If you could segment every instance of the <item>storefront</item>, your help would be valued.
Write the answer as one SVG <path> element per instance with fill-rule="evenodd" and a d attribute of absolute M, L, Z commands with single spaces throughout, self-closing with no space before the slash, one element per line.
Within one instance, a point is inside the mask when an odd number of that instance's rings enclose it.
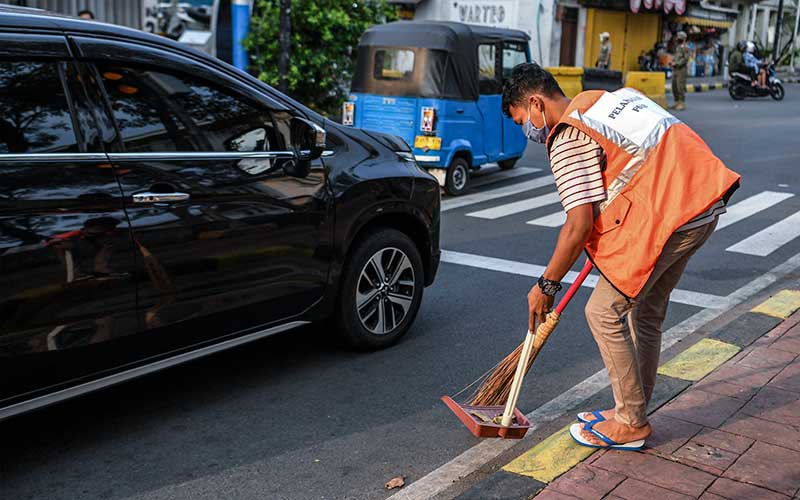
<path fill-rule="evenodd" d="M 674 34 L 681 30 L 687 33 L 687 42 L 690 52 L 690 60 L 688 66 L 688 75 L 696 77 L 710 77 L 722 74 L 727 53 L 725 42 L 728 38 L 728 30 L 732 28 L 735 18 L 731 14 L 705 9 L 698 5 L 691 4 L 683 16 L 672 15 L 668 17 L 664 25 L 663 36 L 663 41 L 669 53 L 674 52 Z"/>

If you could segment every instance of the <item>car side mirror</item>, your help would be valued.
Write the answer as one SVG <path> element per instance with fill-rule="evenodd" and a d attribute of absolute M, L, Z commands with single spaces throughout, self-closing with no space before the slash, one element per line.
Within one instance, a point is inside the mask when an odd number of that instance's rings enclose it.
<path fill-rule="evenodd" d="M 290 128 L 291 145 L 295 160 L 287 162 L 284 168 L 288 175 L 296 177 L 306 177 L 310 170 L 310 162 L 321 157 L 326 145 L 326 134 L 325 130 L 316 124 L 308 120 L 296 117 L 291 119 Z"/>

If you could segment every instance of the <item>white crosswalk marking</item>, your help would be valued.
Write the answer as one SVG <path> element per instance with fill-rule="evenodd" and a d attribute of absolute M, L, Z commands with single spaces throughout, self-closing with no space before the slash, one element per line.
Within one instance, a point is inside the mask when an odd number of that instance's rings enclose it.
<path fill-rule="evenodd" d="M 722 229 L 755 214 L 769 208 L 795 195 L 791 193 L 768 191 L 764 191 L 726 207 L 727 213 L 720 216 L 716 230 Z"/>
<path fill-rule="evenodd" d="M 513 195 L 540 188 L 554 183 L 553 175 L 546 175 L 531 180 L 482 192 L 470 194 L 458 197 L 445 199 L 442 203 L 441 211 L 446 211 L 507 196 Z"/>
<path fill-rule="evenodd" d="M 441 257 L 442 262 L 507 273 L 537 278 L 543 274 L 546 266 L 537 265 L 497 258 L 451 251 L 443 250 Z M 670 301 L 699 307 L 717 309 L 726 307 L 729 301 L 724 297 L 705 293 L 679 289 L 674 289 L 670 297 Z M 594 288 L 597 283 L 598 277 L 594 275 L 588 275 L 582 286 Z M 563 283 L 572 283 L 578 276 L 578 272 L 570 271 L 563 279 Z"/>
<path fill-rule="evenodd" d="M 765 257 L 769 255 L 776 250 L 787 243 L 800 236 L 800 212 L 797 212 L 792 215 L 770 226 L 731 246 L 725 250 L 750 255 Z"/>
<path fill-rule="evenodd" d="M 473 188 L 490 184 L 504 180 L 532 174 L 541 171 L 541 169 L 532 167 L 517 167 L 511 170 L 500 170 L 492 169 L 489 171 L 484 173 L 484 167 L 482 167 L 480 171 L 481 173 L 470 179 L 469 186 Z"/>
<path fill-rule="evenodd" d="M 560 202 L 558 192 L 554 192 L 514 202 L 505 204 L 483 210 L 478 211 L 467 214 L 468 216 L 492 220 L 506 216 L 538 208 Z"/>
<path fill-rule="evenodd" d="M 538 226 L 551 227 L 559 227 L 563 225 L 566 221 L 567 214 L 562 210 L 527 222 L 526 224 Z"/>

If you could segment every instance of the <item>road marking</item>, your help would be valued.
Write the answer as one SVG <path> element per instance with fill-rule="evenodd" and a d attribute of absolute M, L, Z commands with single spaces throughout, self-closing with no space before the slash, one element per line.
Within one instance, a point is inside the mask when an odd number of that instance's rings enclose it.
<path fill-rule="evenodd" d="M 501 468 L 505 471 L 526 476 L 545 483 L 549 483 L 594 453 L 596 449 L 577 445 L 570 436 L 569 431 L 570 424 L 553 434 L 531 449 L 527 451 Z"/>
<path fill-rule="evenodd" d="M 428 499 L 448 489 L 457 481 L 469 475 L 519 442 L 515 440 L 487 439 L 468 449 L 450 461 L 410 484 L 389 498 L 396 500 L 419 500 Z M 724 309 L 703 309 L 663 333 L 661 351 L 663 352 L 737 305 L 743 302 L 789 274 L 800 269 L 800 253 L 750 282 L 728 295 L 728 307 Z M 588 377 L 548 402 L 525 416 L 532 422 L 531 433 L 541 424 L 554 420 L 607 387 L 609 383 L 606 370 L 603 369 Z"/>
<path fill-rule="evenodd" d="M 753 215 L 773 206 L 795 195 L 791 193 L 768 191 L 764 191 L 755 195 L 749 197 L 741 201 L 726 207 L 727 212 L 720 216 L 716 230 L 722 229 Z"/>
<path fill-rule="evenodd" d="M 792 215 L 766 228 L 731 246 L 726 249 L 728 251 L 751 255 L 764 257 L 769 255 L 776 250 L 799 236 L 800 236 L 800 212 L 797 212 Z"/>
<path fill-rule="evenodd" d="M 800 308 L 800 291 L 796 290 L 782 290 L 751 310 L 753 312 L 760 313 L 783 319 L 787 318 Z"/>
<path fill-rule="evenodd" d="M 546 267 L 527 263 L 478 255 L 442 250 L 441 262 L 461 265 L 488 270 L 537 278 L 543 274 Z M 716 295 L 679 289 L 675 289 L 670 297 L 670 301 L 705 308 L 719 309 L 727 307 L 728 302 L 726 298 Z M 592 288 L 596 286 L 598 277 L 594 275 L 588 275 L 582 286 Z M 572 283 L 578 276 L 578 272 L 570 271 L 561 281 L 567 283 Z"/>
<path fill-rule="evenodd" d="M 523 192 L 540 188 L 554 183 L 553 175 L 549 174 L 531 180 L 478 193 L 474 193 L 457 197 L 445 199 L 442 203 L 441 211 L 446 211 L 507 196 L 518 194 Z"/>
<path fill-rule="evenodd" d="M 497 206 L 474 212 L 468 213 L 467 216 L 475 217 L 479 218 L 492 220 L 503 217 L 538 208 L 560 202 L 560 198 L 558 192 L 554 192 L 518 201 Z"/>
<path fill-rule="evenodd" d="M 526 224 L 531 225 L 549 227 L 560 227 L 566 222 L 567 214 L 562 210 L 559 211 L 536 219 L 526 222 Z"/>
<path fill-rule="evenodd" d="M 738 346 L 713 339 L 704 338 L 680 353 L 659 368 L 657 373 L 685 380 L 692 381 L 700 380 L 740 351 Z"/>
<path fill-rule="evenodd" d="M 517 167 L 511 170 L 496 170 L 494 169 L 484 172 L 485 167 L 481 167 L 480 173 L 479 175 L 475 175 L 473 179 L 470 179 L 469 186 L 472 188 L 480 187 L 482 186 L 525 175 L 529 175 L 541 171 L 541 168 L 527 167 Z"/>

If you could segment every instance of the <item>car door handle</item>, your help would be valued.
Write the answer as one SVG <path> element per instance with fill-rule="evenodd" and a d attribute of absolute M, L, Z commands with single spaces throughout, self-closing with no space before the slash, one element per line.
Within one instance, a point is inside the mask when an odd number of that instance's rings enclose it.
<path fill-rule="evenodd" d="M 187 193 L 176 192 L 168 193 L 159 193 L 146 192 L 142 193 L 133 194 L 133 203 L 168 203 L 188 200 L 191 196 Z"/>
<path fill-rule="evenodd" d="M 459 108 L 455 110 L 457 114 L 462 114 L 464 113 L 464 109 L 460 108 Z"/>

